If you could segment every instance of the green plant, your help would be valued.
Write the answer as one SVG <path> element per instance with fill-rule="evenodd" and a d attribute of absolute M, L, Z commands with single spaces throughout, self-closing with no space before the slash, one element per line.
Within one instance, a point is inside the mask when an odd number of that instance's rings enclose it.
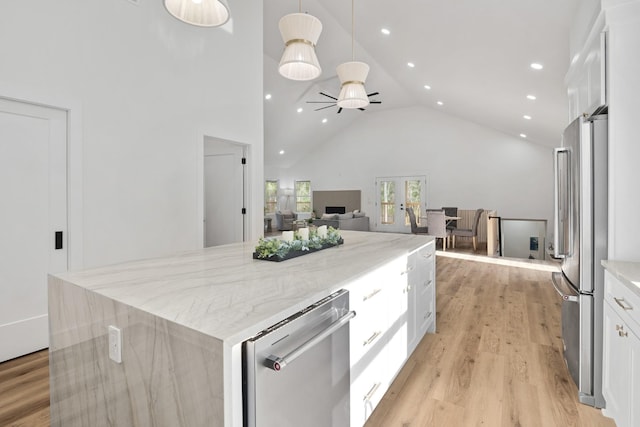
<path fill-rule="evenodd" d="M 260 238 L 255 250 L 259 259 L 264 259 L 275 256 L 279 258 L 284 258 L 290 251 L 308 251 L 311 249 L 321 249 L 326 246 L 335 246 L 343 242 L 338 230 L 334 229 L 333 227 L 329 227 L 327 231 L 327 236 L 324 238 L 319 237 L 315 229 L 310 230 L 309 239 L 305 241 L 301 240 L 297 232 L 294 235 L 294 240 L 290 242 L 283 241 L 277 238 Z"/>

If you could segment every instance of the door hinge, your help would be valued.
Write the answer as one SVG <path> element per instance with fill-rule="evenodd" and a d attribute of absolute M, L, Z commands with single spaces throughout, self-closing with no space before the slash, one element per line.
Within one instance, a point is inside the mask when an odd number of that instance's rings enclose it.
<path fill-rule="evenodd" d="M 247 160 L 244 156 L 241 160 L 241 164 L 244 165 L 246 165 L 246 162 Z"/>
<path fill-rule="evenodd" d="M 244 216 L 246 213 L 246 208 L 242 208 L 241 214 L 242 213 Z"/>

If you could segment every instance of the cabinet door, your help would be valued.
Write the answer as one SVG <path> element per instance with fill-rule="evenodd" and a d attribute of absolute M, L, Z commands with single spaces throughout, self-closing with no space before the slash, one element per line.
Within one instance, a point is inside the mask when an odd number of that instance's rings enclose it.
<path fill-rule="evenodd" d="M 625 324 L 616 313 L 609 303 L 604 303 L 603 351 L 603 393 L 606 403 L 606 415 L 616 420 L 618 426 L 628 426 L 630 403 L 629 386 L 631 362 L 628 337 L 621 336 L 626 330 Z"/>
<path fill-rule="evenodd" d="M 630 384 L 629 398 L 630 408 L 630 419 L 629 426 L 640 426 L 640 345 L 640 335 L 633 332 L 639 332 L 634 330 L 628 332 L 628 345 L 630 352 L 631 365 L 628 373 Z"/>

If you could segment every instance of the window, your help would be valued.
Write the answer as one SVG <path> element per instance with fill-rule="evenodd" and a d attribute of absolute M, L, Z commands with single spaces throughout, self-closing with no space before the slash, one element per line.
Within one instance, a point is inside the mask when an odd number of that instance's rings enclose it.
<path fill-rule="evenodd" d="M 311 186 L 310 181 L 295 181 L 295 190 L 296 212 L 312 212 L 311 195 Z"/>
<path fill-rule="evenodd" d="M 278 186 L 279 184 L 277 180 L 267 180 L 265 183 L 265 214 L 275 213 L 277 208 L 277 204 Z"/>

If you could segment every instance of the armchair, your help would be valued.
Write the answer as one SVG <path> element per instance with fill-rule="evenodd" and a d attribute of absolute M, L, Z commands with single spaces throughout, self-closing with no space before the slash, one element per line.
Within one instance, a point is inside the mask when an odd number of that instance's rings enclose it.
<path fill-rule="evenodd" d="M 296 214 L 289 210 L 285 210 L 283 211 L 277 211 L 275 214 L 276 222 L 276 226 L 277 230 L 282 231 L 289 231 L 294 229 L 293 224 L 297 217 Z"/>

